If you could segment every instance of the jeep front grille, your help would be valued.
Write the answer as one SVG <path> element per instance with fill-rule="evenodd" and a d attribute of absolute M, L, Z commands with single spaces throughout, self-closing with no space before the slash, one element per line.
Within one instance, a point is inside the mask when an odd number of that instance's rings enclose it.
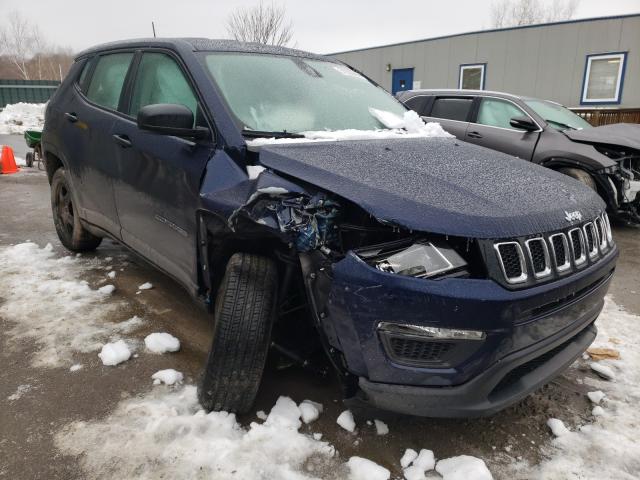
<path fill-rule="evenodd" d="M 532 238 L 507 240 L 495 242 L 493 247 L 496 254 L 503 280 L 514 286 L 543 281 L 556 275 L 562 275 L 591 263 L 597 262 L 613 244 L 608 219 L 605 213 L 594 220 L 568 230 L 547 235 L 540 235 Z"/>

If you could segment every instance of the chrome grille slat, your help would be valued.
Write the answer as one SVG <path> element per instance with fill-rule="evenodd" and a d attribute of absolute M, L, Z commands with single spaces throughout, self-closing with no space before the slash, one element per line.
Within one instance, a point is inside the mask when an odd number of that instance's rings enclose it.
<path fill-rule="evenodd" d="M 549 241 L 553 254 L 556 270 L 559 272 L 566 272 L 571 266 L 569 252 L 569 247 L 567 237 L 563 232 L 549 236 Z"/>
<path fill-rule="evenodd" d="M 526 281 L 528 277 L 526 270 L 525 260 L 522 248 L 518 242 L 514 241 L 507 242 L 499 242 L 494 245 L 502 271 L 507 282 L 513 284 L 522 283 Z"/>
<path fill-rule="evenodd" d="M 611 233 L 611 227 L 606 212 L 594 219 L 574 226 L 564 231 L 529 238 L 507 239 L 494 241 L 493 245 L 502 275 L 501 281 L 505 281 L 512 285 L 521 284 L 532 285 L 539 281 L 564 275 L 583 267 L 598 262 L 600 258 L 605 257 L 614 244 Z"/>

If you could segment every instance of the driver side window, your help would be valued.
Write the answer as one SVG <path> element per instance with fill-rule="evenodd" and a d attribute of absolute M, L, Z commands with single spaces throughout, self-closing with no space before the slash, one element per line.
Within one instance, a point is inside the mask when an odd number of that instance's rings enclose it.
<path fill-rule="evenodd" d="M 190 109 L 194 116 L 194 124 L 200 126 L 207 126 L 203 117 L 194 92 L 179 66 L 170 56 L 162 53 L 144 53 L 139 66 L 128 113 L 135 118 L 142 107 L 153 104 L 178 104 L 183 105 Z"/>
<path fill-rule="evenodd" d="M 510 120 L 514 117 L 523 116 L 527 115 L 523 111 L 511 102 L 494 98 L 488 98 L 482 98 L 476 123 L 484 125 L 510 129 L 515 129 L 510 124 Z"/>

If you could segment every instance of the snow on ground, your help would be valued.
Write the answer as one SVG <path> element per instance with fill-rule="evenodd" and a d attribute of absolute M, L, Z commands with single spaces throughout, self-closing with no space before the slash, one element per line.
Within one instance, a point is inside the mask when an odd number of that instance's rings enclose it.
<path fill-rule="evenodd" d="M 344 429 L 352 433 L 355 431 L 356 424 L 353 415 L 351 411 L 345 410 L 337 417 L 336 423 Z"/>
<path fill-rule="evenodd" d="M 128 333 L 141 326 L 143 320 L 136 318 L 112 324 L 108 319 L 116 318 L 120 303 L 111 297 L 91 288 L 88 283 L 80 278 L 91 267 L 90 262 L 74 256 L 57 257 L 50 243 L 42 249 L 32 241 L 0 249 L 0 289 L 4 302 L 0 304 L 0 316 L 8 322 L 8 335 L 15 340 L 25 337 L 32 338 L 40 347 L 31 360 L 36 367 L 69 367 L 72 363 L 73 352 L 88 352 L 99 351 L 105 342 L 114 336 Z"/>
<path fill-rule="evenodd" d="M 108 343 L 103 346 L 100 353 L 98 355 L 104 366 L 115 366 L 130 359 L 132 354 L 126 343 L 122 339 L 112 343 Z"/>
<path fill-rule="evenodd" d="M 151 378 L 154 380 L 153 384 L 156 385 L 163 383 L 167 385 L 172 385 L 182 383 L 184 376 L 182 373 L 173 369 L 165 369 L 157 372 L 153 374 Z"/>
<path fill-rule="evenodd" d="M 147 349 L 154 353 L 162 354 L 162 353 L 179 351 L 180 347 L 180 340 L 168 333 L 163 332 L 159 333 L 152 333 L 147 336 L 144 341 Z"/>
<path fill-rule="evenodd" d="M 596 411 L 596 415 L 583 421 L 569 432 L 554 439 L 544 451 L 548 458 L 537 466 L 518 464 L 514 466 L 514 472 L 505 473 L 505 477 L 532 480 L 560 479 L 565 480 L 593 480 L 608 479 L 625 480 L 638 479 L 640 475 L 640 437 L 637 430 L 640 425 L 640 332 L 640 316 L 625 311 L 616 305 L 611 299 L 607 297 L 603 312 L 597 322 L 599 332 L 593 347 L 613 347 L 620 351 L 620 360 L 604 360 L 596 363 L 609 368 L 615 375 L 615 380 L 586 377 L 583 382 L 594 390 L 603 392 L 606 396 L 588 395 L 593 402 L 598 399 L 603 411 Z"/>
<path fill-rule="evenodd" d="M 148 290 L 153 288 L 153 287 L 152 283 L 148 282 L 146 282 L 144 283 L 137 288 L 140 290 Z"/>
<path fill-rule="evenodd" d="M 4 109 L 0 112 L 0 134 L 22 134 L 26 130 L 42 130 L 44 123 L 44 111 L 47 104 L 31 104 L 21 103 L 6 105 Z"/>
<path fill-rule="evenodd" d="M 350 458 L 347 464 L 350 470 L 349 480 L 388 480 L 390 477 L 390 471 L 387 469 L 367 459 L 355 456 Z"/>
<path fill-rule="evenodd" d="M 20 399 L 23 395 L 32 389 L 32 385 L 28 384 L 23 384 L 18 386 L 15 392 L 7 397 L 7 400 L 11 401 L 15 401 Z"/>
<path fill-rule="evenodd" d="M 437 472 L 443 477 L 443 480 L 492 480 L 493 478 L 490 472 L 487 468 L 483 460 L 471 456 L 463 455 L 438 461 L 435 467 Z"/>
<path fill-rule="evenodd" d="M 408 111 L 401 117 L 393 113 L 370 108 L 370 113 L 388 128 L 375 130 L 359 130 L 353 129 L 326 131 L 310 131 L 302 132 L 303 138 L 259 138 L 247 140 L 247 145 L 252 149 L 256 149 L 263 145 L 335 141 L 413 138 L 419 138 L 440 137 L 453 138 L 453 136 L 445 131 L 438 122 L 425 123 L 415 111 Z M 248 171 L 249 175 L 255 175 L 256 171 Z"/>
<path fill-rule="evenodd" d="M 199 478 L 216 479 L 280 479 L 301 480 L 325 475 L 322 469 L 325 465 L 328 472 L 347 470 L 335 460 L 335 450 L 328 443 L 315 440 L 312 436 L 300 433 L 299 410 L 294 402 L 284 396 L 280 398 L 263 424 L 253 422 L 246 430 L 237 423 L 235 415 L 224 412 L 205 413 L 199 406 L 195 386 L 187 386 L 175 391 L 157 390 L 143 397 L 121 402 L 114 413 L 106 419 L 93 422 L 74 422 L 56 435 L 55 443 L 63 453 L 78 456 L 87 476 L 95 478 L 127 478 L 150 479 L 156 478 L 187 479 Z M 346 478 L 345 474 L 336 474 L 334 478 Z"/>

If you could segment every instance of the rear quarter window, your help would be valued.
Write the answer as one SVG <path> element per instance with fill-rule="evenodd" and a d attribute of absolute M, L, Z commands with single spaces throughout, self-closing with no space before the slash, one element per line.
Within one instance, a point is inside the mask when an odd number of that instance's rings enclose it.
<path fill-rule="evenodd" d="M 98 105 L 117 111 L 125 79 L 129 66 L 133 57 L 133 53 L 114 53 L 100 56 L 92 76 L 86 92 L 87 98 Z"/>
<path fill-rule="evenodd" d="M 446 98 L 436 98 L 430 115 L 432 117 L 451 120 L 466 121 L 473 102 L 473 98 L 454 98 L 448 97 Z"/>
<path fill-rule="evenodd" d="M 426 115 L 426 106 L 428 102 L 429 98 L 428 96 L 415 96 L 403 102 L 406 107 L 416 112 L 422 116 Z"/>

